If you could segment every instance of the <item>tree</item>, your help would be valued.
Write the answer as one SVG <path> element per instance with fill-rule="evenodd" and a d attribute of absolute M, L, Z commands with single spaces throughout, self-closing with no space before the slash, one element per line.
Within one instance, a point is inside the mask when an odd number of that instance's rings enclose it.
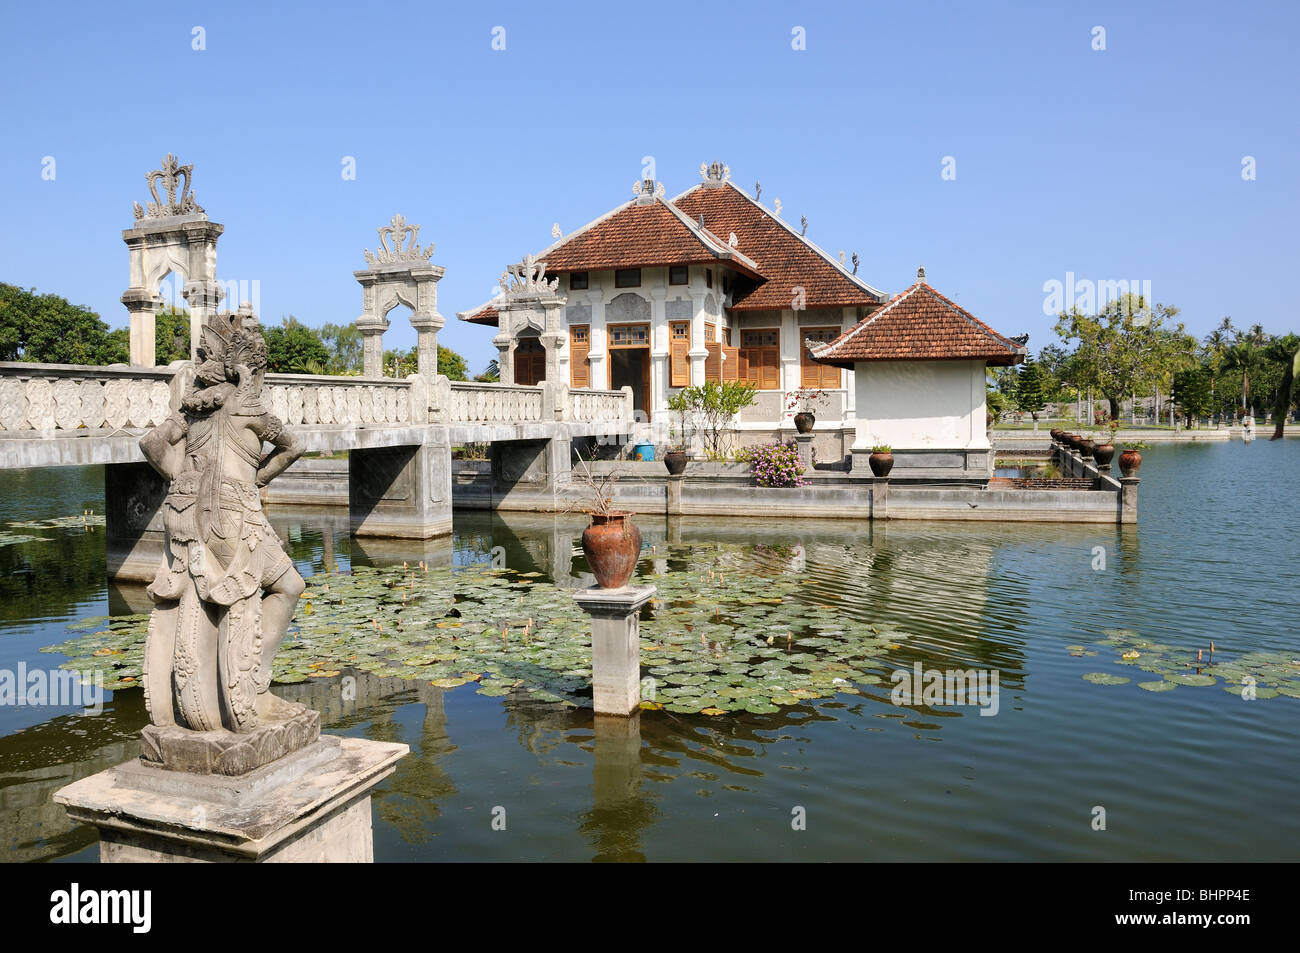
<path fill-rule="evenodd" d="M 1282 365 L 1282 377 L 1277 389 L 1273 412 L 1274 432 L 1270 439 L 1275 440 L 1283 438 L 1286 417 L 1291 407 L 1295 378 L 1300 375 L 1300 337 L 1294 334 L 1289 334 L 1271 342 L 1265 350 L 1269 360 Z"/>
<path fill-rule="evenodd" d="M 1189 426 L 1191 421 L 1207 415 L 1213 407 L 1213 398 L 1211 388 L 1211 376 L 1208 370 L 1203 368 L 1197 368 L 1175 372 L 1173 377 L 1171 399 L 1182 408 Z"/>
<path fill-rule="evenodd" d="M 263 333 L 267 343 L 268 361 L 268 370 L 277 373 L 321 373 L 330 359 L 330 353 L 315 330 L 304 325 L 291 315 L 282 318 L 281 326 L 264 329 Z"/>
<path fill-rule="evenodd" d="M 35 289 L 25 289 L 0 282 L 0 360 L 89 365 L 124 363 L 130 359 L 126 335 L 110 333 L 106 323 L 92 310 L 72 304 L 65 299 L 53 294 L 38 295 Z"/>
<path fill-rule="evenodd" d="M 1258 375 L 1264 362 L 1262 350 L 1254 341 L 1247 337 L 1243 337 L 1228 348 L 1224 356 L 1223 365 L 1225 369 L 1240 372 L 1242 384 L 1241 395 L 1241 407 L 1243 415 L 1247 412 L 1251 394 L 1252 378 Z"/>
<path fill-rule="evenodd" d="M 439 345 L 438 350 L 438 374 L 444 376 L 453 381 L 468 381 L 468 366 L 465 358 L 453 350 Z"/>
<path fill-rule="evenodd" d="M 1016 380 L 1015 399 L 1016 405 L 1020 410 L 1031 413 L 1037 421 L 1037 415 L 1043 408 L 1045 401 L 1045 374 L 1040 364 L 1029 354 Z"/>
<path fill-rule="evenodd" d="M 1077 309 L 1060 315 L 1055 330 L 1065 343 L 1076 342 L 1074 368 L 1077 386 L 1093 388 L 1109 402 L 1111 419 L 1119 419 L 1121 402 L 1125 397 L 1161 384 L 1177 369 L 1190 361 L 1196 343 L 1185 332 L 1182 324 L 1166 325 L 1179 313 L 1176 307 L 1157 304 L 1152 308 L 1140 296 L 1129 294 L 1110 302 L 1095 315 L 1085 315 Z"/>
<path fill-rule="evenodd" d="M 695 428 L 705 439 L 709 452 L 715 457 L 723 456 L 723 438 L 735 415 L 755 402 L 756 384 L 742 381 L 729 381 L 721 382 L 713 380 L 700 385 L 684 388 L 680 392 L 681 400 L 695 424 Z"/>
<path fill-rule="evenodd" d="M 188 312 L 167 307 L 155 314 L 155 360 L 158 365 L 165 366 L 174 361 L 190 359 L 190 316 Z"/>
<path fill-rule="evenodd" d="M 327 322 L 320 329 L 320 338 L 329 353 L 329 357 L 325 364 L 329 374 L 337 375 L 360 374 L 363 368 L 363 343 L 360 329 L 354 324 L 339 325 Z"/>

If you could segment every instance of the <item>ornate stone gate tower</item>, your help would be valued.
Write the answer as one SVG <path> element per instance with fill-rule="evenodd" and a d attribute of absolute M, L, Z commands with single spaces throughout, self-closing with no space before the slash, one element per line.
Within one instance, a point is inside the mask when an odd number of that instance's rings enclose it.
<path fill-rule="evenodd" d="M 562 352 L 567 336 L 563 313 L 566 298 L 557 294 L 558 278 L 548 280 L 545 276 L 546 264 L 528 255 L 520 263 L 510 266 L 498 281 L 502 292 L 493 299 L 498 315 L 499 334 L 492 341 L 499 351 L 500 380 L 505 383 L 516 383 L 515 368 L 515 351 L 522 336 L 536 336 L 543 348 L 545 365 L 544 380 L 549 386 L 566 388 L 569 380 L 567 363 Z"/>
<path fill-rule="evenodd" d="M 365 250 L 365 258 L 370 268 L 353 273 L 363 289 L 363 312 L 356 322 L 363 336 L 363 372 L 366 377 L 384 377 L 382 336 L 389 326 L 387 314 L 400 303 L 412 310 L 411 323 L 417 334 L 418 374 L 432 386 L 437 376 L 437 334 L 446 321 L 437 311 L 436 285 L 446 270 L 429 262 L 435 246 L 431 243 L 423 249 L 418 242 L 419 225 L 408 225 L 402 215 L 394 215 L 390 225 L 378 228 L 379 246 L 375 253 Z"/>
<path fill-rule="evenodd" d="M 130 313 L 130 361 L 133 366 L 150 367 L 155 365 L 155 316 L 161 300 L 157 290 L 160 281 L 171 272 L 185 280 L 182 294 L 189 308 L 191 329 L 191 358 L 195 356 L 204 323 L 216 310 L 224 293 L 215 279 L 217 241 L 225 226 L 210 221 L 204 209 L 195 202 L 192 192 L 192 165 L 180 165 L 176 156 L 170 153 L 162 159 L 161 167 L 145 175 L 152 199 L 144 208 L 134 202 L 135 226 L 122 232 L 130 254 L 130 286 L 120 299 Z"/>

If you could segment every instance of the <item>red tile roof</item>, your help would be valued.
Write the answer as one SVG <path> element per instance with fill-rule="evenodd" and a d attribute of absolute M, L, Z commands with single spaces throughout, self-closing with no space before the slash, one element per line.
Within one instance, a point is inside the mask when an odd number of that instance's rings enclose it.
<path fill-rule="evenodd" d="M 851 368 L 858 361 L 915 360 L 984 360 L 993 365 L 1010 365 L 1024 361 L 1025 347 L 1001 335 L 968 312 L 930 287 L 922 279 L 832 341 L 809 347 L 811 355 L 816 362 Z"/>
<path fill-rule="evenodd" d="M 730 311 L 784 310 L 796 300 L 796 288 L 803 288 L 803 308 L 877 307 L 885 296 L 849 272 L 750 197 L 728 183 L 718 187 L 695 186 L 669 203 L 660 200 L 640 205 L 634 199 L 541 252 L 537 257 L 551 274 L 688 264 L 724 263 L 754 280 L 755 285 L 736 292 Z M 497 325 L 497 313 L 490 303 L 458 316 L 471 323 Z M 737 237 L 737 247 L 728 245 L 732 233 Z M 697 222 L 703 215 L 703 229 Z"/>
<path fill-rule="evenodd" d="M 797 286 L 804 289 L 804 307 L 808 309 L 832 308 L 850 306 L 877 307 L 884 296 L 839 265 L 757 202 L 729 183 L 713 188 L 698 185 L 674 199 L 674 204 L 694 220 L 703 214 L 705 227 L 716 235 L 736 234 L 739 249 L 755 261 L 765 281 L 732 301 L 731 311 L 781 310 L 791 308 Z"/>

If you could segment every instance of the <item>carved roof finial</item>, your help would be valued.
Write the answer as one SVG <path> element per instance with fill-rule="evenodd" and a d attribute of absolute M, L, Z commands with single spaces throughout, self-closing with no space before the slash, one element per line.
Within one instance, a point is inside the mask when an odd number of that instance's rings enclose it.
<path fill-rule="evenodd" d="M 377 231 L 380 241 L 379 247 L 373 255 L 368 249 L 364 250 L 365 259 L 371 267 L 383 264 L 406 262 L 428 262 L 434 252 L 434 244 L 430 243 L 424 248 L 417 242 L 421 225 L 408 225 L 403 215 L 397 214 L 390 221 L 390 225 L 381 227 Z M 389 245 L 390 238 L 394 244 Z"/>
<path fill-rule="evenodd" d="M 926 275 L 924 266 L 919 266 L 917 272 L 917 283 L 922 284 L 926 283 Z"/>
<path fill-rule="evenodd" d="M 192 192 L 193 164 L 181 165 L 176 155 L 168 153 L 161 161 L 161 167 L 146 174 L 146 181 L 153 199 L 143 209 L 138 202 L 133 203 L 133 212 L 135 220 L 152 219 L 183 215 L 206 215 L 205 210 L 195 202 Z M 161 182 L 166 198 L 166 202 L 159 196 L 158 186 Z"/>

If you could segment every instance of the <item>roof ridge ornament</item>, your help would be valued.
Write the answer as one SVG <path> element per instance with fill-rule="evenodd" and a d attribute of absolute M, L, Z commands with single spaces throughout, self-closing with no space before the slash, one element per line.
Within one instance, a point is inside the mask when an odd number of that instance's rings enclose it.
<path fill-rule="evenodd" d="M 193 164 L 180 165 L 177 155 L 169 153 L 161 160 L 161 168 L 148 172 L 145 177 L 153 200 L 143 209 L 138 202 L 133 203 L 133 212 L 135 220 L 152 219 L 191 214 L 206 215 L 205 210 L 197 204 L 192 193 Z M 157 187 L 160 182 L 166 195 L 166 202 L 159 196 Z M 177 201 L 178 186 L 181 197 Z"/>
<path fill-rule="evenodd" d="M 801 231 L 800 233 L 801 237 L 806 236 L 806 232 L 808 227 L 808 221 L 806 215 L 801 215 Z"/>
<path fill-rule="evenodd" d="M 509 266 L 499 279 L 499 283 L 502 293 L 506 295 L 537 295 L 557 292 L 560 278 L 554 278 L 548 281 L 545 277 L 546 262 L 538 261 L 533 255 L 527 254 L 520 263 Z"/>
<path fill-rule="evenodd" d="M 918 267 L 916 276 L 917 284 L 926 284 L 926 274 L 924 266 Z"/>
<path fill-rule="evenodd" d="M 774 216 L 778 218 L 780 217 L 782 210 L 782 204 L 780 199 L 776 198 L 774 201 Z"/>
<path fill-rule="evenodd" d="M 730 167 L 716 160 L 707 166 L 702 162 L 699 169 L 705 187 L 718 188 L 726 184 L 730 181 L 731 174 Z"/>
<path fill-rule="evenodd" d="M 421 225 L 408 225 L 403 215 L 397 214 L 392 217 L 389 225 L 378 228 L 379 246 L 373 254 L 368 249 L 364 250 L 365 260 L 372 267 L 382 264 L 428 261 L 433 254 L 434 244 L 430 243 L 424 248 L 417 242 Z M 393 242 L 391 249 L 388 242 L 391 238 Z"/>

